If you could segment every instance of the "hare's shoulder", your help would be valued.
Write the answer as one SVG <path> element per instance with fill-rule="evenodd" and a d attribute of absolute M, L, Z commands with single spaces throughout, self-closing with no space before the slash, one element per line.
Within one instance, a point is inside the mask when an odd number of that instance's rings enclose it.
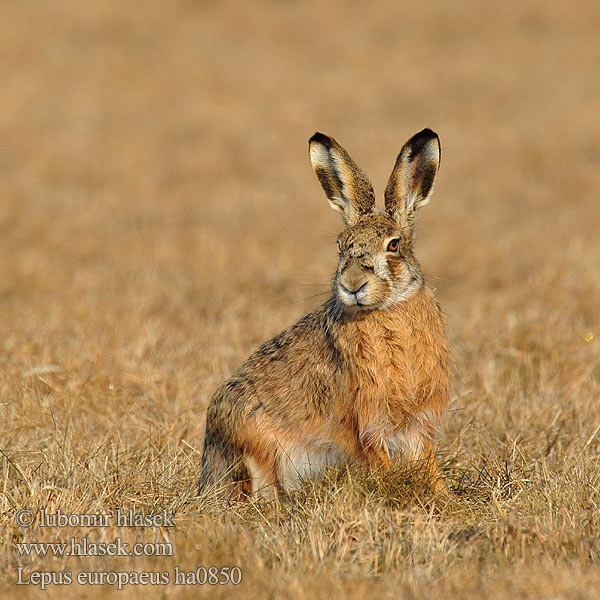
<path fill-rule="evenodd" d="M 327 316 L 318 310 L 305 316 L 288 328 L 264 343 L 255 351 L 223 385 L 217 394 L 229 398 L 230 402 L 249 417 L 259 414 L 279 415 L 280 420 L 287 421 L 286 410 L 296 402 L 303 401 L 308 403 L 317 401 L 322 409 L 333 397 L 333 390 L 339 384 L 340 358 L 328 337 L 327 328 Z"/>
<path fill-rule="evenodd" d="M 271 373 L 275 371 L 284 370 L 288 372 L 309 369 L 317 363 L 329 363 L 337 361 L 337 353 L 330 336 L 327 316 L 324 310 L 320 308 L 304 316 L 289 327 L 265 342 L 243 363 L 240 370 L 246 373 L 256 373 L 258 368 L 263 373 Z"/>

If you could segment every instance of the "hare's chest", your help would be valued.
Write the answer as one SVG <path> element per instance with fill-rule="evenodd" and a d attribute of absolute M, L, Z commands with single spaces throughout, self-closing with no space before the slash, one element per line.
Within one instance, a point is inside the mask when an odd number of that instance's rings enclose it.
<path fill-rule="evenodd" d="M 355 355 L 350 367 L 351 371 L 350 375 L 355 381 L 359 394 L 366 395 L 372 400 L 387 397 L 391 394 L 406 394 L 418 377 L 420 358 L 417 354 L 410 351 L 414 344 L 410 336 L 403 331 L 396 331 L 389 328 L 379 327 L 368 331 L 357 337 L 355 341 Z"/>
<path fill-rule="evenodd" d="M 382 436 L 390 438 L 390 444 L 395 445 L 392 440 L 426 405 L 439 376 L 436 372 L 440 363 L 436 354 L 436 346 L 427 343 L 422 332 L 417 329 L 408 331 L 402 328 L 381 327 L 373 329 L 356 340 L 356 348 L 355 361 L 348 374 L 352 390 L 350 397 L 356 411 L 363 426 L 380 431 Z"/>

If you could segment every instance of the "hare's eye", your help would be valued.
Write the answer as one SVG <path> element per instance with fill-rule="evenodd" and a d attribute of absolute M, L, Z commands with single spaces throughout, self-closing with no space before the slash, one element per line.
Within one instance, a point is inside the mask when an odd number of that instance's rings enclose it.
<path fill-rule="evenodd" d="M 395 238 L 389 241 L 386 251 L 388 252 L 392 252 L 393 253 L 398 251 L 399 247 L 399 239 Z"/>

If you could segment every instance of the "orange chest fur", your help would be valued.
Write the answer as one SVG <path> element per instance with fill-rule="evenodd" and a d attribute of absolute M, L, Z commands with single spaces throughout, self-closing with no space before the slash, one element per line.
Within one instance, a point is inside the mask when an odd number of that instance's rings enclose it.
<path fill-rule="evenodd" d="M 345 377 L 345 383 L 348 387 L 346 396 L 356 410 L 379 411 L 383 410 L 393 418 L 393 413 L 400 413 L 397 418 L 402 419 L 401 415 L 415 414 L 420 408 L 435 407 L 431 405 L 445 403 L 448 390 L 448 369 L 449 353 L 446 341 L 443 317 L 434 302 L 425 302 L 421 299 L 396 312 L 378 311 L 350 321 L 345 326 L 341 352 L 348 367 Z"/>

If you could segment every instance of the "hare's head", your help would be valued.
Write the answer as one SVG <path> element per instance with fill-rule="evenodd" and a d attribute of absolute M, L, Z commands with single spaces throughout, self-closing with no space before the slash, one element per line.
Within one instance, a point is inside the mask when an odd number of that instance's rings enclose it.
<path fill-rule="evenodd" d="M 376 210 L 373 189 L 368 179 L 346 152 L 333 138 L 317 133 L 309 140 L 309 152 L 312 165 L 332 208 L 342 213 L 346 227 L 338 239 L 340 258 L 334 282 L 334 292 L 340 304 L 350 310 L 385 309 L 408 298 L 422 283 L 423 279 L 419 264 L 412 253 L 417 209 L 429 202 L 440 160 L 440 145 L 438 136 L 431 130 L 425 129 L 406 142 L 398 156 L 385 192 L 385 211 Z"/>

